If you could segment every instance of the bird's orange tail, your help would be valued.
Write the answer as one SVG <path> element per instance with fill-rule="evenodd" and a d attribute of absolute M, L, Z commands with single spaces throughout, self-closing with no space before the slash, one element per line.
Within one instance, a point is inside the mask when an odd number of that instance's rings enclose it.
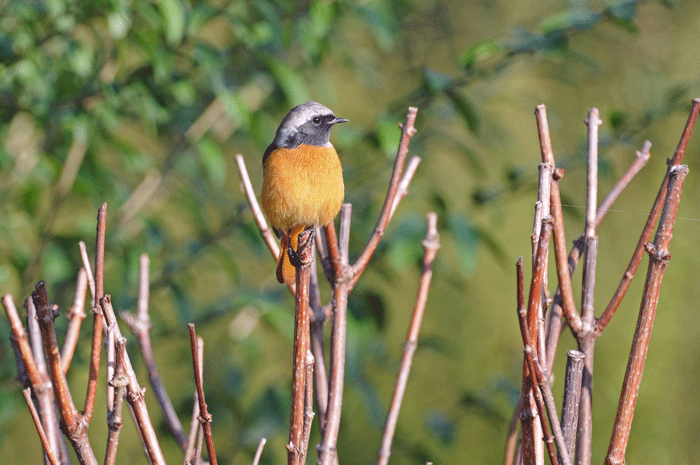
<path fill-rule="evenodd" d="M 298 240 L 299 234 L 306 229 L 302 226 L 297 225 L 297 226 L 292 227 L 290 231 L 286 232 L 281 241 L 280 248 L 280 256 L 279 254 L 276 270 L 276 276 L 279 283 L 296 284 L 296 269 L 291 263 L 289 259 L 288 250 L 291 247 L 294 251 L 298 251 Z"/>

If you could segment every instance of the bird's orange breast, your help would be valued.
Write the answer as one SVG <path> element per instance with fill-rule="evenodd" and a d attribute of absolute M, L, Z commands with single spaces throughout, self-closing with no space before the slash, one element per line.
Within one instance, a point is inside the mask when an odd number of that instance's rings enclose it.
<path fill-rule="evenodd" d="M 261 205 L 272 227 L 285 232 L 294 226 L 300 225 L 306 227 L 323 226 L 331 222 L 340 210 L 344 197 L 344 188 L 341 164 L 334 147 L 319 147 L 302 144 L 295 148 L 278 148 L 268 155 L 263 166 L 263 182 L 261 198 Z"/>

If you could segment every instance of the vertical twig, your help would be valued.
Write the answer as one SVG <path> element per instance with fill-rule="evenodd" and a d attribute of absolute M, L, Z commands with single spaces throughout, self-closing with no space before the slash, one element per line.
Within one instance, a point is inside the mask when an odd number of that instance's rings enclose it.
<path fill-rule="evenodd" d="M 673 157 L 670 161 L 667 174 L 664 178 L 645 225 L 632 258 L 614 295 L 603 313 L 596 323 L 596 331 L 599 335 L 615 313 L 628 289 L 642 259 L 646 244 L 649 240 L 659 217 L 667 192 L 670 170 L 681 163 L 685 154 L 686 148 L 700 111 L 700 98 L 692 101 L 691 110 L 679 142 Z"/>
<path fill-rule="evenodd" d="M 85 300 L 87 289 L 87 273 L 85 268 L 80 267 L 76 280 L 76 288 L 73 303 L 69 312 L 69 325 L 66 334 L 61 354 L 61 361 L 64 372 L 66 374 L 70 366 L 77 344 L 82 322 L 87 316 L 84 310 Z"/>
<path fill-rule="evenodd" d="M 379 242 L 385 231 L 395 207 L 394 204 L 407 154 L 410 140 L 417 131 L 414 126 L 418 109 L 414 107 L 409 107 L 405 122 L 401 125 L 402 133 L 388 190 L 377 224 L 364 249 L 353 266 L 353 276 L 349 289 L 353 288 L 362 272 L 367 265 Z"/>
<path fill-rule="evenodd" d="M 190 464 L 194 457 L 197 449 L 197 459 L 199 459 L 201 451 L 201 444 L 197 444 L 197 440 L 201 431 L 200 424 L 198 420 L 199 416 L 199 402 L 196 387 L 194 393 L 194 399 L 188 439 L 183 461 L 184 465 Z M 202 376 L 203 358 L 203 347 L 204 343 L 202 337 L 197 337 L 197 348 L 198 358 L 197 363 L 200 370 L 200 376 Z"/>
<path fill-rule="evenodd" d="M 310 268 L 313 262 L 314 230 L 310 229 L 304 231 L 300 234 L 298 252 L 301 265 L 297 268 L 296 279 L 296 291 L 295 324 L 292 387 L 292 403 L 291 407 L 289 443 L 287 445 L 289 465 L 300 465 L 304 463 L 306 455 L 304 444 L 305 409 L 307 389 L 306 383 L 307 377 L 307 366 L 306 359 L 310 344 L 309 337 L 309 296 Z"/>
<path fill-rule="evenodd" d="M 583 325 L 582 332 L 576 335 L 579 349 L 584 355 L 584 369 L 582 379 L 582 388 L 579 408 L 577 459 L 578 465 L 589 465 L 591 461 L 592 417 L 592 384 L 595 336 L 594 330 L 595 326 L 594 297 L 598 239 L 596 232 L 596 227 L 598 163 L 598 130 L 601 122 L 597 108 L 591 108 L 588 117 L 585 121 L 588 127 L 587 176 L 587 204 L 585 234 L 585 259 L 583 267 L 582 287 L 581 318 Z"/>
<path fill-rule="evenodd" d="M 560 307 L 567 322 L 575 335 L 581 330 L 581 323 L 574 301 L 570 278 L 571 271 L 568 266 L 567 255 L 567 246 L 566 242 L 561 201 L 558 182 L 564 174 L 563 170 L 556 168 L 551 142 L 545 105 L 537 105 L 535 112 L 542 157 L 542 161 L 555 167 L 551 189 L 550 209 L 554 220 L 553 238 L 558 280 L 560 289 Z M 551 363 L 550 359 L 554 359 L 547 354 L 547 363 Z M 559 302 L 555 299 L 555 305 Z"/>
<path fill-rule="evenodd" d="M 596 228 L 598 227 L 614 202 L 629 184 L 636 175 L 646 164 L 650 157 L 651 142 L 645 141 L 641 151 L 637 151 L 635 159 L 623 176 L 618 181 L 605 198 L 599 207 L 596 216 Z M 562 316 L 562 295 L 560 286 L 556 292 L 550 315 L 547 336 L 547 369 L 551 371 L 554 363 L 554 357 L 563 325 Z M 569 285 L 570 287 L 570 279 L 583 251 L 585 233 L 582 233 L 581 237 L 577 240 L 568 256 L 568 263 Z M 596 332 L 599 336 L 599 318 L 596 324 Z M 566 264 L 561 265 L 562 270 L 566 269 Z M 558 178 L 555 174 L 555 183 Z M 559 271 L 559 260 L 557 262 Z"/>
<path fill-rule="evenodd" d="M 84 415 L 88 423 L 92 417 L 98 380 L 103 330 L 103 317 L 94 304 L 93 309 L 93 322 L 92 345 L 90 364 L 90 374 L 84 406 Z M 106 231 L 106 220 L 107 202 L 103 204 L 98 211 L 96 233 L 95 258 L 95 295 L 94 293 L 95 302 L 99 302 L 104 294 L 104 266 Z"/>
<path fill-rule="evenodd" d="M 426 236 L 423 241 L 424 252 L 422 272 L 418 293 L 406 341 L 394 392 L 387 417 L 380 449 L 378 455 L 378 465 L 387 465 L 391 452 L 391 446 L 397 423 L 399 412 L 405 392 L 413 359 L 418 343 L 418 336 L 426 305 L 430 283 L 432 278 L 433 264 L 436 254 L 440 247 L 439 236 L 437 229 L 437 213 L 428 213 L 427 218 Z"/>
<path fill-rule="evenodd" d="M 536 204 L 540 210 L 539 215 L 536 211 L 537 222 L 534 228 L 538 237 L 541 227 L 541 223 L 543 218 L 550 215 L 551 192 L 551 188 L 554 166 L 550 163 L 543 162 L 539 164 L 538 193 L 538 200 Z M 537 354 L 542 363 L 546 363 L 546 354 L 545 350 L 546 332 L 545 318 L 549 303 L 548 277 L 546 272 L 543 278 L 541 303 L 538 309 L 538 335 L 532 334 L 533 340 L 536 344 Z M 543 259 L 547 267 L 549 257 L 549 250 L 548 247 L 543 251 L 544 255 Z M 533 264 L 538 249 L 533 248 Z"/>
<path fill-rule="evenodd" d="M 114 376 L 109 382 L 115 390 L 112 404 L 108 406 L 108 415 L 107 422 L 109 431 L 105 456 L 105 465 L 114 465 L 116 462 L 116 455 L 121 429 L 123 425 L 123 420 L 121 415 L 123 402 L 128 384 L 128 379 L 125 372 L 125 349 L 126 341 L 123 337 L 118 339 L 115 343 L 116 347 Z"/>
<path fill-rule="evenodd" d="M 327 408 L 324 428 L 322 432 L 321 442 L 317 447 L 319 456 L 318 461 L 319 465 L 332 465 L 337 463 L 337 453 L 336 448 L 341 416 L 344 383 L 347 315 L 347 303 L 350 276 L 348 241 L 342 239 L 350 229 L 351 211 L 351 204 L 344 204 L 341 210 L 339 223 L 341 242 L 336 246 L 334 237 L 329 234 L 328 247 L 334 270 L 333 293 L 333 313 L 331 333 L 330 364 L 330 373 Z M 326 228 L 327 232 L 334 233 L 334 229 Z"/>
<path fill-rule="evenodd" d="M 168 428 L 184 452 L 187 445 L 187 437 L 165 388 L 156 364 L 151 342 L 150 333 L 152 326 L 149 314 L 149 269 L 150 261 L 148 255 L 144 253 L 140 256 L 139 267 L 139 283 L 136 316 L 126 311 L 120 313 L 120 317 L 126 322 L 132 332 L 137 338 L 141 353 L 146 363 L 150 384 L 161 408 Z"/>
<path fill-rule="evenodd" d="M 564 437 L 565 445 L 570 457 L 575 453 L 575 438 L 577 429 L 582 376 L 584 361 L 584 353 L 574 350 L 567 351 L 567 361 L 564 388 L 564 395 L 562 411 L 561 427 Z"/>
<path fill-rule="evenodd" d="M 58 307 L 50 305 L 44 281 L 40 281 L 32 293 L 32 299 L 41 331 L 44 346 L 48 360 L 48 366 L 54 393 L 61 419 L 61 428 L 71 443 L 81 464 L 97 465 L 96 459 L 89 443 L 87 432 L 88 423 L 78 412 L 73 401 L 65 376 L 61 367 L 60 355 L 54 325 L 54 321 L 58 314 Z"/>
<path fill-rule="evenodd" d="M 304 459 L 306 456 L 306 452 L 308 449 L 312 422 L 315 415 L 313 409 L 313 376 L 315 360 L 311 350 L 307 350 L 307 353 L 305 363 L 305 398 L 304 415 L 303 434 L 301 448 L 304 452 Z M 301 462 L 304 463 L 305 459 Z"/>
<path fill-rule="evenodd" d="M 266 443 L 266 438 L 262 438 L 260 441 L 253 460 L 251 465 L 258 465 L 262 454 L 263 449 Z"/>
<path fill-rule="evenodd" d="M 7 294 L 2 299 L 2 303 L 9 321 L 11 330 L 10 340 L 14 348 L 18 373 L 18 379 L 25 386 L 30 387 L 37 399 L 39 412 L 43 428 L 47 436 L 50 450 L 57 454 L 62 462 L 67 455 L 58 424 L 50 380 L 45 370 L 41 370 L 34 357 L 32 348 L 26 331 L 22 323 L 11 295 Z M 31 313 L 28 308 L 28 320 L 38 327 L 36 321 L 34 307 L 31 299 L 27 299 L 28 306 L 31 306 Z M 36 336 L 37 341 L 40 342 L 40 337 Z M 40 350 L 40 355 L 44 357 Z"/>
<path fill-rule="evenodd" d="M 669 174 L 668 191 L 653 245 L 649 242 L 645 247 L 650 257 L 649 265 L 636 329 L 628 362 L 608 453 L 605 460 L 606 465 L 623 464 L 637 398 L 659 299 L 660 288 L 664 273 L 670 259 L 669 249 L 681 194 L 685 178 L 688 172 L 687 165 L 672 166 Z"/>
<path fill-rule="evenodd" d="M 216 465 L 218 463 L 214 447 L 211 426 L 212 416 L 208 411 L 206 402 L 204 397 L 203 384 L 201 370 L 198 362 L 199 360 L 197 343 L 197 339 L 195 331 L 195 327 L 193 323 L 188 323 L 190 337 L 193 365 L 193 371 L 199 404 L 200 414 L 199 418 L 203 431 L 206 444 L 209 461 L 211 465 Z"/>
<path fill-rule="evenodd" d="M 142 390 L 139 384 L 127 353 L 125 353 L 125 369 L 128 380 L 126 398 L 136 422 L 147 457 L 151 464 L 164 465 L 165 461 L 148 412 L 144 396 L 146 390 Z M 122 337 L 111 302 L 111 296 L 108 294 L 101 298 L 100 305 L 104 314 L 105 323 L 109 330 L 114 332 L 115 341 Z"/>
<path fill-rule="evenodd" d="M 49 463 L 52 465 L 60 465 L 60 461 L 56 457 L 52 450 L 47 436 L 42 425 L 41 420 L 31 397 L 31 388 L 27 388 L 23 390 L 23 394 L 38 433 L 43 448 Z"/>

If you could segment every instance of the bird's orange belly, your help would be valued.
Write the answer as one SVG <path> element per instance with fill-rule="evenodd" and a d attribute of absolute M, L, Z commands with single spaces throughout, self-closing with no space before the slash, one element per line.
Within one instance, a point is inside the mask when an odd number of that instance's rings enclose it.
<path fill-rule="evenodd" d="M 293 149 L 279 148 L 269 155 L 265 161 L 261 205 L 271 224 L 276 230 L 285 231 L 296 225 L 308 227 L 328 224 L 339 213 L 344 197 L 344 188 L 341 165 L 335 149 L 331 147 L 316 147 L 303 144 Z"/>

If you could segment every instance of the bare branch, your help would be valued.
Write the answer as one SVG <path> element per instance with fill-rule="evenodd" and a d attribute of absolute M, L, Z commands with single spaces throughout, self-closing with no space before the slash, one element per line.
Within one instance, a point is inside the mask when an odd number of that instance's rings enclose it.
<path fill-rule="evenodd" d="M 31 389 L 26 387 L 23 391 L 24 396 L 42 444 L 45 453 L 48 460 L 51 465 L 60 465 L 60 461 L 56 457 L 52 450 L 47 436 L 41 423 L 41 420 L 32 400 L 31 395 Z"/>
<path fill-rule="evenodd" d="M 353 266 L 353 277 L 349 288 L 352 289 L 367 265 L 379 242 L 385 231 L 391 217 L 391 213 L 395 209 L 394 204 L 407 154 L 410 140 L 417 131 L 414 126 L 418 109 L 414 107 L 409 107 L 405 122 L 401 127 L 402 132 L 398 150 L 388 190 L 383 207 L 373 233 L 370 237 L 364 249 Z"/>
<path fill-rule="evenodd" d="M 95 308 L 97 304 L 94 276 L 92 272 L 92 267 L 90 263 L 87 251 L 85 242 L 81 241 L 79 243 L 79 248 L 83 265 L 83 267 L 86 271 L 87 275 L 88 284 L 91 294 L 91 308 Z"/>
<path fill-rule="evenodd" d="M 123 337 L 116 340 L 116 351 L 114 376 L 109 381 L 110 385 L 114 388 L 113 404 L 108 405 L 108 415 L 107 422 L 109 430 L 105 458 L 105 465 L 114 465 L 116 462 L 116 455 L 121 429 L 123 425 L 122 412 L 123 401 L 125 397 L 128 384 L 128 380 L 125 370 L 125 349 L 126 341 Z"/>
<path fill-rule="evenodd" d="M 669 249 L 681 194 L 685 178 L 688 172 L 687 165 L 672 166 L 669 176 L 668 191 L 660 221 L 653 244 L 647 244 L 646 249 L 650 258 L 639 315 L 623 385 L 607 457 L 605 461 L 605 465 L 623 464 L 637 398 L 657 308 L 662 279 L 670 258 Z"/>
<path fill-rule="evenodd" d="M 252 465 L 258 465 L 262 454 L 263 449 L 266 443 L 266 438 L 262 438 L 260 441 L 253 460 Z"/>
<path fill-rule="evenodd" d="M 87 289 L 87 273 L 85 268 L 80 268 L 76 280 L 76 289 L 73 302 L 68 316 L 69 322 L 61 354 L 61 361 L 64 372 L 66 374 L 70 366 L 77 344 L 82 322 L 87 316 L 84 310 L 85 300 Z"/>
<path fill-rule="evenodd" d="M 581 322 L 574 301 L 570 278 L 572 272 L 569 268 L 567 260 L 567 250 L 558 180 L 563 176 L 563 169 L 556 169 L 552 148 L 545 105 L 536 106 L 535 112 L 543 162 L 548 163 L 555 167 L 553 181 L 551 185 L 551 200 L 550 204 L 551 214 L 554 219 L 554 228 L 553 233 L 555 256 L 557 268 L 557 275 L 560 287 L 561 307 L 565 318 L 575 335 L 581 330 Z M 547 355 L 547 363 L 555 357 Z M 557 300 L 555 296 L 555 305 Z"/>
<path fill-rule="evenodd" d="M 417 297 L 406 341 L 394 392 L 385 424 L 384 433 L 378 456 L 378 465 L 387 465 L 391 452 L 391 446 L 396 428 L 399 412 L 405 392 L 413 359 L 418 343 L 418 336 L 423 317 L 428 295 L 429 288 L 432 277 L 433 264 L 436 254 L 440 247 L 439 236 L 437 229 L 437 214 L 429 213 L 427 217 L 426 237 L 423 241 L 424 252 L 422 273 Z"/>
<path fill-rule="evenodd" d="M 196 388 L 195 386 L 194 395 L 194 400 L 190 425 L 190 430 L 184 456 L 183 463 L 185 465 L 191 463 L 195 456 L 199 459 L 201 452 L 201 444 L 196 441 L 201 435 L 202 428 L 198 420 L 199 416 L 199 402 Z M 197 337 L 197 350 L 198 358 L 197 362 L 200 372 L 200 377 L 202 376 L 203 358 L 203 349 L 204 343 L 202 337 Z"/>
<path fill-rule="evenodd" d="M 301 263 L 296 272 L 296 288 L 295 327 L 292 384 L 292 401 L 290 419 L 290 432 L 289 441 L 287 445 L 289 465 L 300 465 L 304 463 L 307 451 L 304 445 L 305 429 L 305 418 L 307 391 L 311 386 L 306 387 L 307 375 L 307 353 L 310 347 L 309 334 L 309 294 L 310 268 L 313 263 L 314 229 L 302 231 L 299 237 L 298 255 Z"/>
<path fill-rule="evenodd" d="M 254 217 L 262 236 L 275 259 L 279 256 L 280 251 L 274 235 L 271 229 L 268 225 L 265 219 L 256 197 L 255 191 L 250 180 L 243 156 L 238 153 L 235 158 L 241 177 L 242 187 L 252 211 Z"/>
<path fill-rule="evenodd" d="M 44 281 L 40 281 L 32 293 L 32 299 L 41 331 L 43 343 L 48 360 L 48 367 L 61 419 L 61 428 L 70 441 L 81 464 L 98 464 L 89 443 L 87 435 L 87 422 L 78 412 L 73 402 L 67 382 L 62 370 L 59 350 L 54 325 L 54 321 L 58 314 L 58 309 L 55 305 L 50 307 Z"/>
<path fill-rule="evenodd" d="M 187 437 L 165 388 L 156 364 L 151 342 L 150 333 L 152 326 L 149 314 L 149 269 L 150 261 L 147 254 L 142 254 L 140 258 L 139 273 L 139 285 L 136 316 L 128 312 L 121 312 L 120 316 L 127 324 L 132 332 L 137 338 L 141 352 L 146 363 L 150 384 L 163 413 L 166 424 L 183 451 L 187 446 Z"/>
<path fill-rule="evenodd" d="M 669 163 L 669 171 L 663 181 L 653 205 L 632 258 L 616 291 L 606 309 L 596 323 L 596 333 L 600 334 L 615 313 L 628 289 L 642 259 L 646 244 L 650 238 L 666 197 L 670 172 L 673 167 L 680 165 L 685 154 L 686 148 L 700 111 L 700 99 L 693 99 L 691 110 L 678 145 L 673 157 Z"/>
<path fill-rule="evenodd" d="M 128 380 L 126 399 L 130 407 L 138 427 L 147 457 L 151 464 L 164 465 L 165 461 L 159 444 L 149 415 L 144 397 L 145 391 L 141 389 L 129 358 L 128 353 L 125 353 L 125 369 Z M 109 330 L 114 332 L 115 341 L 122 337 L 111 302 L 111 296 L 105 295 L 100 302 L 106 325 Z"/>
<path fill-rule="evenodd" d="M 584 353 L 574 350 L 567 351 L 567 362 L 564 389 L 564 397 L 562 411 L 561 428 L 563 433 L 565 445 L 570 457 L 574 454 L 576 432 L 577 430 L 582 374 L 584 366 Z"/>
<path fill-rule="evenodd" d="M 198 362 L 199 358 L 198 354 L 197 339 L 195 331 L 195 327 L 193 323 L 188 324 L 189 329 L 192 354 L 194 379 L 198 397 L 200 413 L 199 420 L 202 427 L 206 443 L 209 462 L 213 465 L 218 463 L 214 447 L 211 426 L 212 416 L 208 411 L 206 402 L 204 397 L 203 384 L 200 366 Z"/>

